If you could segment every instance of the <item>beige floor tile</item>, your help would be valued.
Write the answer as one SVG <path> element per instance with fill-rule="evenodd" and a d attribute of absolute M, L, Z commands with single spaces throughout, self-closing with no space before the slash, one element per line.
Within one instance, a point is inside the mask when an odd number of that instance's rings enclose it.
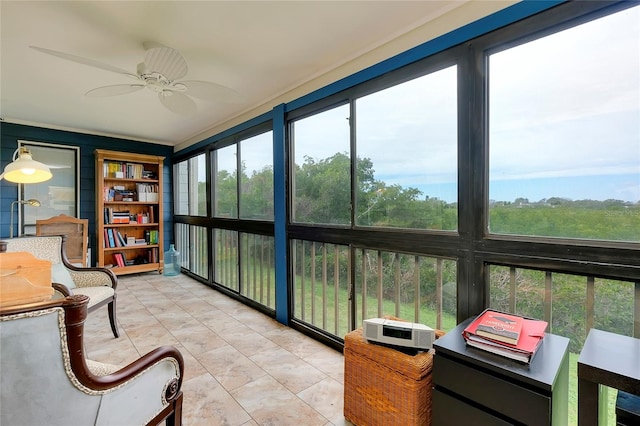
<path fill-rule="evenodd" d="M 271 349 L 279 348 L 275 343 L 252 330 L 244 326 L 243 329 L 236 332 L 232 330 L 233 332 L 222 334 L 222 335 L 227 342 L 246 356 L 249 357 Z"/>
<path fill-rule="evenodd" d="M 238 403 L 211 375 L 206 374 L 191 379 L 183 383 L 184 402 L 183 403 L 183 425 L 187 426 L 242 425 L 251 420 L 250 416 Z"/>
<path fill-rule="evenodd" d="M 227 345 L 226 346 L 201 354 L 198 358 L 202 365 L 229 391 L 236 389 L 261 377 L 266 375 L 267 373 L 236 349 Z"/>
<path fill-rule="evenodd" d="M 344 403 L 343 398 L 343 384 L 338 382 L 331 378 L 327 378 L 302 391 L 296 395 L 334 424 L 339 424 L 344 419 L 343 412 Z"/>
<path fill-rule="evenodd" d="M 261 352 L 249 358 L 263 369 L 280 383 L 293 393 L 298 393 L 324 380 L 327 376 L 312 366 L 286 350 L 278 347 L 279 348 Z"/>
<path fill-rule="evenodd" d="M 245 385 L 231 392 L 232 396 L 239 402 L 258 424 L 262 425 L 293 426 L 306 425 L 304 426 L 325 425 L 328 420 L 270 376 L 264 376 Z"/>
<path fill-rule="evenodd" d="M 201 323 L 196 325 L 177 329 L 172 331 L 173 336 L 178 339 L 185 348 L 192 354 L 196 356 L 205 352 L 225 346 L 227 342 Z"/>
<path fill-rule="evenodd" d="M 351 426 L 342 415 L 344 360 L 342 354 L 202 284 L 183 274 L 170 278 L 155 274 L 119 276 L 117 315 L 120 337 L 114 338 L 109 324 L 106 307 L 90 314 L 85 324 L 85 351 L 89 359 L 124 366 L 151 350 L 162 345 L 173 345 L 182 353 L 185 363 L 183 386 L 184 397 L 183 422 L 185 426 L 213 426 L 218 425 L 241 426 L 300 426 Z"/>

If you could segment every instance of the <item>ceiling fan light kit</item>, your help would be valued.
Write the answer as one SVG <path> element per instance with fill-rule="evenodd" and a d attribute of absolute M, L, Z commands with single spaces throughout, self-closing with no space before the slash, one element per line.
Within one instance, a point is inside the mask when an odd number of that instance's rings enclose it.
<path fill-rule="evenodd" d="M 110 85 L 96 88 L 84 93 L 89 97 L 103 97 L 123 95 L 141 90 L 145 87 L 158 94 L 159 102 L 171 112 L 182 115 L 194 114 L 197 109 L 196 103 L 190 96 L 200 99 L 216 102 L 237 102 L 241 100 L 239 94 L 232 89 L 215 83 L 204 81 L 177 81 L 187 75 L 188 67 L 184 57 L 177 50 L 155 43 L 147 42 L 143 44 L 146 50 L 144 61 L 137 65 L 137 73 L 133 74 L 119 68 L 90 59 L 34 46 L 29 46 L 40 52 L 83 64 L 135 78 L 138 82 L 134 83 Z"/>

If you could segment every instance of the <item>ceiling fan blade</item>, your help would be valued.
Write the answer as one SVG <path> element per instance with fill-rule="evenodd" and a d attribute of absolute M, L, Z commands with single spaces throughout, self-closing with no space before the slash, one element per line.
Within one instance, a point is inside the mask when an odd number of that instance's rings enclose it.
<path fill-rule="evenodd" d="M 144 42 L 143 43 L 143 47 L 145 51 L 155 48 L 168 48 L 168 47 L 160 43 L 152 41 L 146 41 Z"/>
<path fill-rule="evenodd" d="M 177 50 L 167 47 L 152 47 L 146 51 L 144 62 L 144 68 L 146 73 L 156 72 L 162 75 L 171 81 L 184 77 L 187 73 L 188 69 L 186 61 L 183 57 Z"/>
<path fill-rule="evenodd" d="M 86 58 L 66 53 L 56 51 L 35 46 L 28 46 L 31 48 L 40 52 L 55 56 L 64 59 L 79 63 L 112 72 L 127 75 L 138 79 L 137 75 L 131 73 L 127 71 L 120 68 L 109 65 L 101 62 Z"/>
<path fill-rule="evenodd" d="M 238 103 L 244 100 L 243 96 L 231 88 L 210 82 L 193 80 L 189 81 L 181 81 L 180 84 L 183 84 L 187 89 L 188 94 L 199 99 L 210 101 L 230 103 Z"/>
<path fill-rule="evenodd" d="M 105 86 L 93 89 L 85 93 L 85 96 L 92 97 L 105 97 L 121 95 L 134 92 L 142 89 L 146 86 L 142 84 L 119 84 L 117 85 L 113 85 Z"/>
<path fill-rule="evenodd" d="M 160 102 L 168 109 L 173 112 L 177 114 L 183 115 L 187 115 L 194 114 L 197 108 L 195 103 L 192 99 L 185 95 L 181 93 L 169 91 L 163 91 L 158 94 Z"/>

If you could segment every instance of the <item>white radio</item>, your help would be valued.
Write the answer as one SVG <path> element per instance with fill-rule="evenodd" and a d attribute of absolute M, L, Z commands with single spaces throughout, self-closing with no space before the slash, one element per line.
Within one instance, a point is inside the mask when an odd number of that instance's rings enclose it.
<path fill-rule="evenodd" d="M 426 350 L 432 349 L 432 345 L 435 338 L 435 333 L 434 329 L 422 324 L 379 318 L 368 319 L 363 321 L 363 336 L 366 340 L 385 344 L 412 348 Z"/>

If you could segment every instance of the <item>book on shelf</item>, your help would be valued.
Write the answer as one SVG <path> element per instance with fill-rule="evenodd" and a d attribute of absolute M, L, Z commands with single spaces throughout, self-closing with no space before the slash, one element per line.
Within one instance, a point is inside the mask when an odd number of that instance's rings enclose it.
<path fill-rule="evenodd" d="M 148 263 L 158 263 L 159 259 L 158 258 L 158 249 L 157 247 L 149 250 L 147 254 L 147 259 Z"/>
<path fill-rule="evenodd" d="M 125 265 L 125 259 L 122 253 L 115 253 L 114 252 L 113 257 L 115 260 L 118 267 L 124 267 Z"/>
<path fill-rule="evenodd" d="M 104 186 L 103 193 L 103 200 L 107 202 L 111 202 L 114 201 L 115 190 L 113 188 L 105 187 Z"/>
<path fill-rule="evenodd" d="M 158 202 L 159 197 L 158 196 L 158 189 L 159 189 L 157 184 L 136 183 L 136 188 L 138 197 L 138 201 L 145 202 Z"/>
<path fill-rule="evenodd" d="M 111 230 L 113 235 L 114 245 L 115 243 L 114 247 L 121 247 L 121 243 L 119 239 L 117 234 L 118 234 L 116 230 Z"/>
<path fill-rule="evenodd" d="M 110 221 L 107 223 L 114 224 L 128 224 L 130 221 L 130 216 L 129 211 L 115 211 L 111 208 L 107 208 L 107 217 Z"/>
<path fill-rule="evenodd" d="M 136 223 L 141 224 L 145 224 L 150 223 L 149 219 L 149 215 L 146 213 L 139 213 L 135 215 L 135 219 Z"/>
<path fill-rule="evenodd" d="M 110 178 L 115 178 L 138 179 L 142 179 L 144 175 L 143 164 L 134 163 L 111 161 L 104 161 L 103 166 L 103 177 Z"/>
<path fill-rule="evenodd" d="M 537 351 L 544 337 L 545 332 L 548 326 L 546 321 L 533 319 L 488 309 L 487 309 L 466 327 L 462 333 L 467 345 L 509 358 L 524 363 L 530 363 Z M 503 340 L 496 339 L 496 334 L 483 334 L 478 333 L 478 329 L 486 319 L 485 314 L 487 314 L 505 317 L 516 317 L 520 319 L 519 336 L 516 344 L 508 343 Z M 497 336 L 503 338 L 501 334 Z M 481 328 L 480 333 L 484 332 Z"/>
<path fill-rule="evenodd" d="M 108 207 L 104 209 L 104 224 L 130 224 L 130 215 L 129 211 L 114 211 L 113 208 Z"/>
<path fill-rule="evenodd" d="M 142 179 L 157 179 L 157 177 L 153 171 L 149 170 L 143 170 L 142 173 Z"/>
<path fill-rule="evenodd" d="M 127 246 L 127 243 L 125 239 L 119 230 L 118 232 L 117 230 L 117 238 L 119 242 L 121 247 L 123 247 Z"/>
<path fill-rule="evenodd" d="M 106 230 L 108 235 L 108 247 L 112 248 L 115 247 L 116 247 L 113 232 L 114 231 L 110 228 Z"/>

